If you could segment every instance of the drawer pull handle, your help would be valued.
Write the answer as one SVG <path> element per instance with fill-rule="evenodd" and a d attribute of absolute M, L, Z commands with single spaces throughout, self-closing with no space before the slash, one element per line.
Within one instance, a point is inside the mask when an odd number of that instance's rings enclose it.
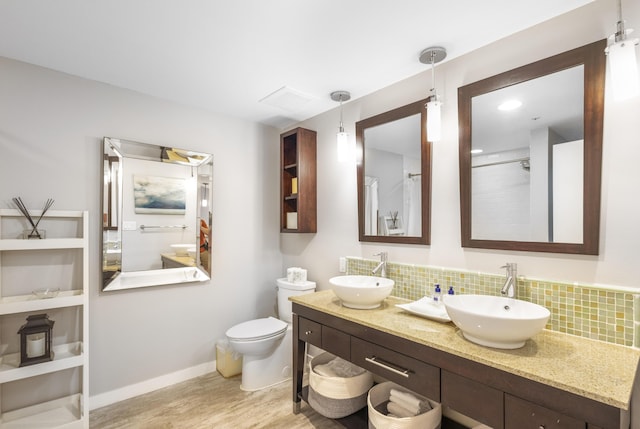
<path fill-rule="evenodd" d="M 376 365 L 401 376 L 408 378 L 410 371 L 401 367 L 397 367 L 392 364 L 374 356 L 370 358 L 366 356 L 365 361 Z"/>
<path fill-rule="evenodd" d="M 313 333 L 314 332 L 310 330 L 306 330 L 308 331 L 305 331 L 305 335 L 309 335 Z"/>

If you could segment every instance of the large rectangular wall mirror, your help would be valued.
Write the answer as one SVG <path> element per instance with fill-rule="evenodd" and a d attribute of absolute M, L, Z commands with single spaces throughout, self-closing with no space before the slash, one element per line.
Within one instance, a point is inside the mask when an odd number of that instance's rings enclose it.
<path fill-rule="evenodd" d="M 102 264 L 103 278 L 102 291 L 108 291 L 173 284 L 209 281 L 211 273 L 210 249 L 211 243 L 211 197 L 213 166 L 212 155 L 204 153 L 113 138 L 105 137 L 103 141 L 102 227 Z"/>
<path fill-rule="evenodd" d="M 427 142 L 425 126 L 426 116 L 425 99 L 411 104 L 356 122 L 356 136 L 358 160 L 357 170 L 359 239 L 364 242 L 378 242 L 420 244 L 429 244 L 430 236 L 431 145 Z"/>
<path fill-rule="evenodd" d="M 583 254 L 598 255 L 599 241 L 601 171 L 606 42 L 602 40 L 462 87 L 458 89 L 462 247 Z"/>

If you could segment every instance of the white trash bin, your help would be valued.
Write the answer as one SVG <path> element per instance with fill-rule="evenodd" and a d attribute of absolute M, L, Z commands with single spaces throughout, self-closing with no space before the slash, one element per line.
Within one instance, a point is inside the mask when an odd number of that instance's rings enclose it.
<path fill-rule="evenodd" d="M 392 382 L 383 382 L 370 389 L 367 400 L 368 408 L 368 425 L 369 429 L 437 429 L 441 428 L 442 412 L 441 404 L 419 395 Z M 387 404 L 389 401 L 391 388 L 402 392 L 409 393 L 418 399 L 429 403 L 432 409 L 421 414 L 410 417 L 396 417 L 387 415 Z"/>
<path fill-rule="evenodd" d="M 217 341 L 216 346 L 216 368 L 218 372 L 226 378 L 228 378 L 240 374 L 242 371 L 242 355 L 234 351 L 230 345 L 228 339 L 222 339 Z"/>

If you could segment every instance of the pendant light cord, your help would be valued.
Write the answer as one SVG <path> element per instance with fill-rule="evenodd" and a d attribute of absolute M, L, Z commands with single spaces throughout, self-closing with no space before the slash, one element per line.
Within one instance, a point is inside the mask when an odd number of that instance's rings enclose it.
<path fill-rule="evenodd" d="M 432 89 L 431 89 L 433 100 L 436 101 L 437 99 L 437 94 L 435 78 L 435 52 L 431 52 L 431 61 L 432 81 Z"/>
<path fill-rule="evenodd" d="M 343 121 L 343 116 L 342 99 L 342 95 L 340 98 L 340 117 L 339 132 L 342 133 L 344 132 Z"/>
<path fill-rule="evenodd" d="M 615 40 L 616 43 L 622 41 L 626 40 L 626 33 L 624 21 L 622 17 L 622 0 L 618 0 L 618 19 L 616 27 Z"/>

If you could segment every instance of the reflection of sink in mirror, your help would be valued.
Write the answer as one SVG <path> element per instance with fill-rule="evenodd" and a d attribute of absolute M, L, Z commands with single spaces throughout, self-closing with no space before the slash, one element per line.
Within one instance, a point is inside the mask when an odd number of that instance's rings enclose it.
<path fill-rule="evenodd" d="M 334 292 L 342 302 L 342 306 L 358 309 L 371 309 L 379 307 L 384 299 L 391 293 L 394 285 L 394 281 L 390 279 L 381 277 L 358 275 L 345 275 L 331 278 L 329 281 Z"/>
<path fill-rule="evenodd" d="M 195 246 L 192 244 L 173 244 L 170 246 L 177 256 L 190 256 L 190 252 L 191 253 L 195 254 Z"/>
<path fill-rule="evenodd" d="M 550 315 L 549 309 L 530 302 L 499 296 L 477 295 L 449 295 L 443 298 L 444 304 L 451 319 L 461 330 L 465 338 L 472 342 L 485 346 L 503 349 L 515 349 L 524 346 L 525 342 L 543 329 Z"/>

